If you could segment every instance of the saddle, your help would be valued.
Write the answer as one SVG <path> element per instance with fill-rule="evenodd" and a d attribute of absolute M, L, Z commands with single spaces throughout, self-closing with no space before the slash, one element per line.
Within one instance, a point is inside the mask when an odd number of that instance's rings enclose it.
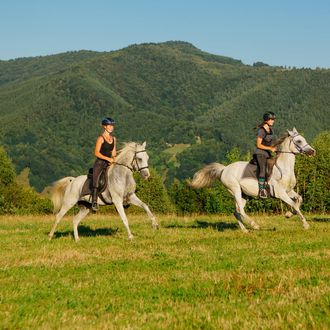
<path fill-rule="evenodd" d="M 101 195 L 106 188 L 108 183 L 108 177 L 107 173 L 110 167 L 111 166 L 109 166 L 102 170 L 98 179 L 98 193 L 100 198 L 102 199 Z M 83 186 L 81 194 L 81 197 L 92 194 L 93 186 L 93 168 L 90 168 L 88 174 L 87 173 L 87 178 Z"/>

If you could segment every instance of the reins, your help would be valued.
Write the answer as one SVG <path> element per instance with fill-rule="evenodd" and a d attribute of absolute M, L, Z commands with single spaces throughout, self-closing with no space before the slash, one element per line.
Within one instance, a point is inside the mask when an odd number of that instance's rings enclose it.
<path fill-rule="evenodd" d="M 305 154 L 304 148 L 309 145 L 308 144 L 307 142 L 303 147 L 301 147 L 295 143 L 294 138 L 300 135 L 301 134 L 297 134 L 293 136 L 290 136 L 290 141 L 289 148 L 290 150 L 290 146 L 292 142 L 298 151 L 298 152 L 289 151 L 285 151 L 277 150 L 276 152 L 275 163 L 274 165 L 279 171 L 282 179 L 282 171 L 278 164 L 277 163 L 278 158 L 280 153 L 289 154 L 297 155 L 301 154 Z"/>
<path fill-rule="evenodd" d="M 113 165 L 118 165 L 123 166 L 127 168 L 133 172 L 135 171 L 132 169 L 132 168 L 125 164 L 114 162 L 113 161 L 110 165 L 110 166 Z"/>
<path fill-rule="evenodd" d="M 139 167 L 138 163 L 136 159 L 136 155 L 139 153 L 146 152 L 146 150 L 142 150 L 138 151 L 135 151 L 134 156 L 131 163 L 131 167 L 125 164 L 114 162 L 110 164 L 123 166 L 129 169 L 132 173 L 136 171 L 140 172 L 140 171 L 144 169 L 149 168 L 149 166 Z M 134 170 L 133 165 L 134 161 L 136 162 L 137 170 Z"/>

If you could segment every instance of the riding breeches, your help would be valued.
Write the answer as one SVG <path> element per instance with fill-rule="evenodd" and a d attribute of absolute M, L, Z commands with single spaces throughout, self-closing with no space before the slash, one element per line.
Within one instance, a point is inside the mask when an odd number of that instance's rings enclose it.
<path fill-rule="evenodd" d="M 266 178 L 267 164 L 267 159 L 270 158 L 266 156 L 261 154 L 254 154 L 253 157 L 256 161 L 257 165 L 257 177 L 260 178 Z"/>
<path fill-rule="evenodd" d="M 93 188 L 98 188 L 99 182 L 99 178 L 102 171 L 104 169 L 108 166 L 108 162 L 104 160 L 100 159 L 97 158 L 94 163 L 93 168 Z"/>

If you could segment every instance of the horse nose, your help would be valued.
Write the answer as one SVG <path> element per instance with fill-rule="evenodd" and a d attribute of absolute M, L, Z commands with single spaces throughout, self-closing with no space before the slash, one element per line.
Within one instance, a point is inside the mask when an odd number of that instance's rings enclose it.
<path fill-rule="evenodd" d="M 312 148 L 310 148 L 307 153 L 309 157 L 310 156 L 316 156 L 316 150 Z"/>
<path fill-rule="evenodd" d="M 148 169 L 145 169 L 141 171 L 142 176 L 144 180 L 146 180 L 150 177 L 150 173 Z"/>

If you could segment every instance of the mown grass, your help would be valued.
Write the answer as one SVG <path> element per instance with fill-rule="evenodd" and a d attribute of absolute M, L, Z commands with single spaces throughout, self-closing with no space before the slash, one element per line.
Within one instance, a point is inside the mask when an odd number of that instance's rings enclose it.
<path fill-rule="evenodd" d="M 262 230 L 242 233 L 232 217 L 208 216 L 180 217 L 170 216 L 159 216 L 160 230 L 154 232 L 144 215 L 130 215 L 129 219 L 135 239 L 132 243 L 128 241 L 126 232 L 117 215 L 94 215 L 88 217 L 80 226 L 80 243 L 73 241 L 71 217 L 64 218 L 53 240 L 48 242 L 47 234 L 53 222 L 53 217 L 0 217 L 0 328 L 5 329 L 299 329 L 325 329 L 330 327 L 329 268 L 330 245 L 329 240 L 330 216 L 308 216 L 312 228 L 307 231 L 303 230 L 298 218 L 286 219 L 282 216 L 257 216 L 257 222 L 262 225 Z"/>

